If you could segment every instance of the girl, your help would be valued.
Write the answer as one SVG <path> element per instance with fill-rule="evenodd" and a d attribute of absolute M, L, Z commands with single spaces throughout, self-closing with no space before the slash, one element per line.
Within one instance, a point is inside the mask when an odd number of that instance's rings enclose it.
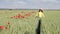
<path fill-rule="evenodd" d="M 41 18 L 44 17 L 45 17 L 43 13 L 43 10 L 41 9 L 39 9 L 39 13 L 38 11 L 37 16 L 39 20 L 38 25 L 36 30 L 36 34 L 40 34 L 40 30 L 41 24 Z"/>
<path fill-rule="evenodd" d="M 43 10 L 41 9 L 40 8 L 38 13 L 37 11 L 36 17 L 40 17 L 39 18 L 45 17 L 43 13 Z"/>

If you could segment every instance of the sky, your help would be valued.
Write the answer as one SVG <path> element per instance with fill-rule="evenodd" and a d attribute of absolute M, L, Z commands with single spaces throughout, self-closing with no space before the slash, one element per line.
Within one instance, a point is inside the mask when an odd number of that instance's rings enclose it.
<path fill-rule="evenodd" d="M 60 0 L 0 0 L 0 8 L 4 8 L 17 9 L 41 9 L 39 8 L 46 9 L 60 9 Z"/>

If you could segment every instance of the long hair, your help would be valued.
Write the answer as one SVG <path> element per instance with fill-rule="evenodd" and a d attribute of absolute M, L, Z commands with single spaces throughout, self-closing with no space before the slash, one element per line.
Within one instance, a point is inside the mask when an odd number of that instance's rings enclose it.
<path fill-rule="evenodd" d="M 39 12 L 43 12 L 43 10 L 41 9 L 39 9 Z"/>

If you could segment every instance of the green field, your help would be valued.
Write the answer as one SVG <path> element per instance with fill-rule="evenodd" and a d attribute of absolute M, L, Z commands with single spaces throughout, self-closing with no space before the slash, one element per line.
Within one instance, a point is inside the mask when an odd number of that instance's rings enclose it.
<path fill-rule="evenodd" d="M 36 32 L 35 32 L 38 22 L 38 18 L 36 18 L 36 12 L 38 12 L 38 10 L 0 10 L 0 27 L 2 25 L 3 26 L 7 26 L 7 23 L 9 20 L 10 24 L 10 29 L 6 30 L 5 28 L 3 31 L 0 31 L 0 34 L 36 34 Z M 41 30 L 41 34 L 60 34 L 60 11 L 58 10 L 44 10 L 45 18 L 42 18 L 42 23 Z M 11 18 L 9 17 L 17 15 L 19 13 L 22 15 L 27 14 L 25 13 L 31 13 L 31 14 L 32 15 L 25 18 L 18 18 L 20 19 Z M 35 12 L 33 13 L 30 12 Z"/>

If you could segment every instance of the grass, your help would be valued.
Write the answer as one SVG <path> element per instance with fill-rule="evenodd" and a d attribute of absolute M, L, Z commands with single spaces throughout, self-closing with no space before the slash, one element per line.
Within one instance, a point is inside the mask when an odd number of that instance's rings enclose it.
<path fill-rule="evenodd" d="M 60 11 L 45 11 L 45 13 L 46 17 L 43 19 L 42 20 L 42 29 L 41 27 L 42 34 L 60 34 L 60 18 L 59 14 L 60 16 Z"/>
<path fill-rule="evenodd" d="M 10 21 L 11 25 L 10 23 L 10 29 L 6 30 L 5 28 L 4 31 L 0 32 L 2 34 L 5 33 L 3 34 L 36 34 L 36 32 L 35 31 L 38 23 L 38 19 L 34 17 L 36 16 L 35 15 L 37 11 L 38 13 L 38 10 L 0 10 L 0 25 L 6 26 L 7 21 Z M 60 11 L 54 11 L 56 10 L 50 11 L 45 10 L 44 12 L 45 16 L 45 18 L 42 18 L 42 23 L 41 30 L 41 34 L 60 34 Z M 19 13 L 23 15 L 26 13 L 33 12 L 31 11 L 36 12 L 34 13 L 32 13 L 31 16 L 26 17 L 28 18 L 21 18 L 17 19 L 11 18 L 9 17 L 17 15 Z M 3 33 L 2 33 L 2 32 L 3 32 Z"/>

